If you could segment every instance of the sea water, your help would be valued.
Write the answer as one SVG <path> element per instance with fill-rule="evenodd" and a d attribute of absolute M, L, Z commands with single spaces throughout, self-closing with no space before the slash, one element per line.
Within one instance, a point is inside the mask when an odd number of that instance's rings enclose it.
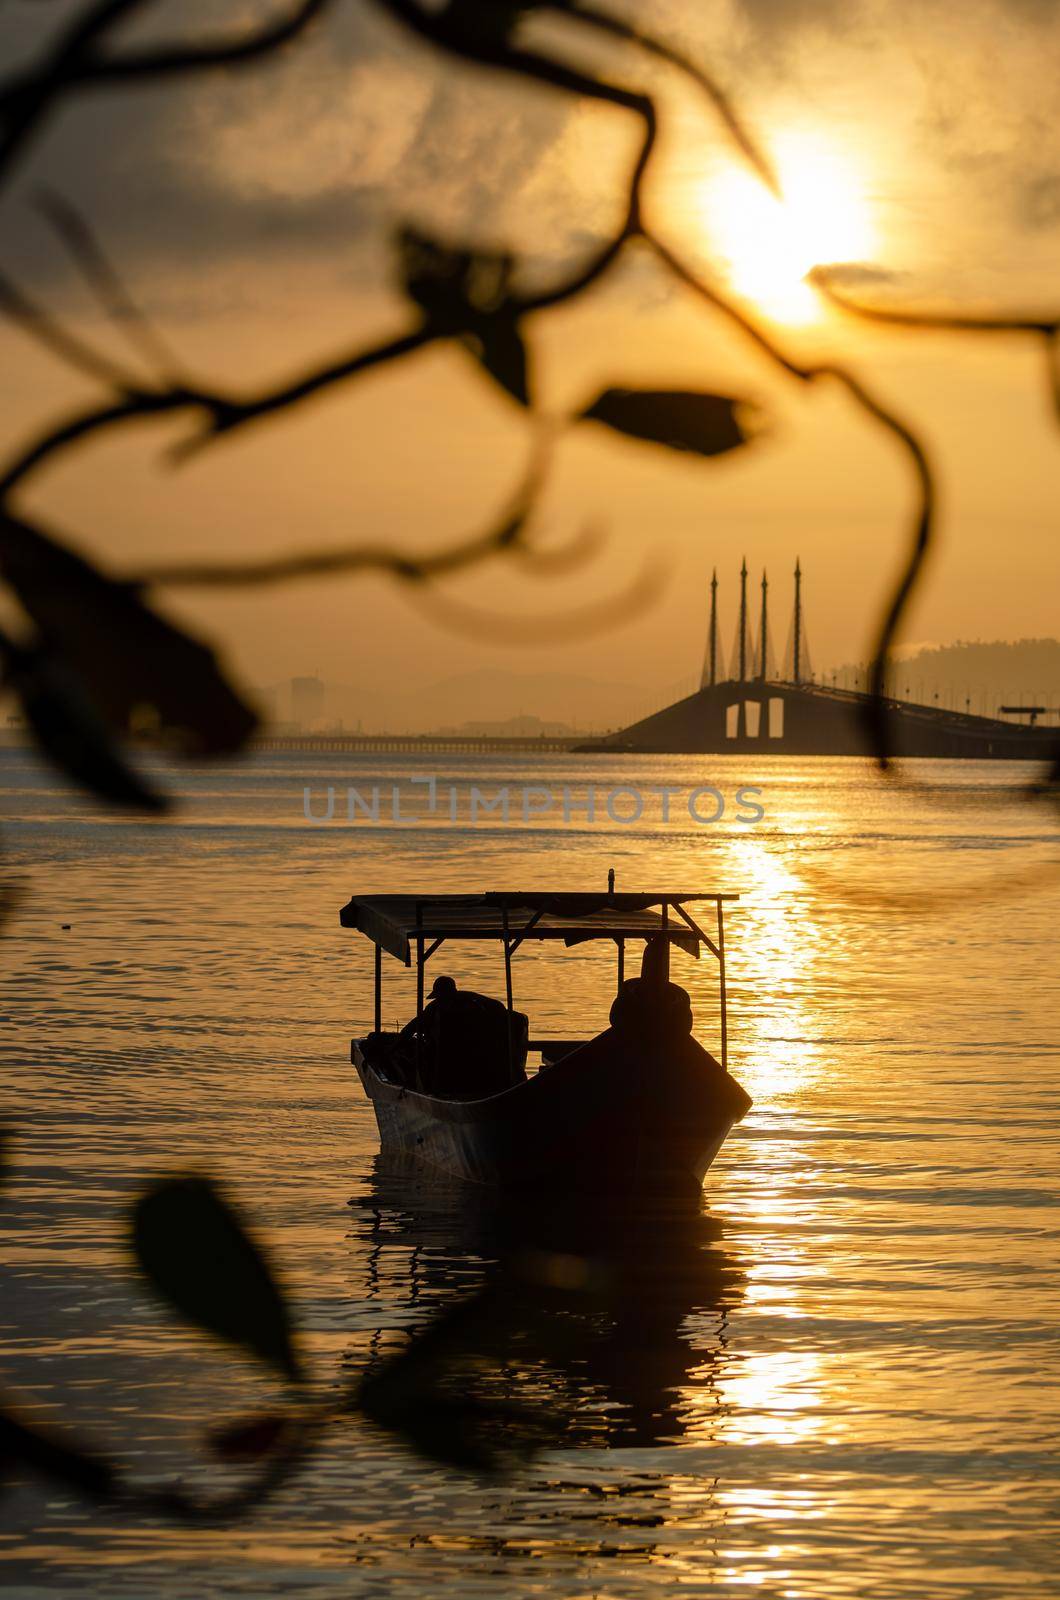
<path fill-rule="evenodd" d="M 1060 884 L 1055 812 L 1018 792 L 1029 773 L 1007 764 L 926 763 L 895 785 L 858 760 L 667 757 L 275 755 L 165 774 L 181 798 L 171 820 L 128 818 L 75 798 L 25 751 L 2 750 L 5 880 L 21 890 L 5 936 L 4 1122 L 15 1131 L 0 1213 L 2 1384 L 24 1417 L 71 1427 L 144 1481 L 212 1485 L 205 1430 L 273 1405 L 277 1387 L 250 1359 L 210 1341 L 159 1303 L 133 1268 L 129 1208 L 146 1183 L 177 1171 L 211 1174 L 253 1227 L 292 1297 L 302 1345 L 323 1394 L 338 1394 L 451 1304 L 492 1284 L 503 1337 L 492 1354 L 494 1387 L 541 1415 L 540 1450 L 485 1479 L 432 1463 L 354 1413 L 329 1430 L 297 1477 L 247 1517 L 212 1528 L 98 1510 L 53 1484 L 21 1483 L 0 1501 L 0 1584 L 23 1596 L 381 1595 L 647 1596 L 665 1591 L 797 1598 L 1060 1595 L 1060 1370 L 1057 1193 L 1060 1168 L 1060 1030 L 1056 1001 Z M 618 1217 L 602 1250 L 619 1286 L 609 1298 L 564 1310 L 562 1346 L 550 1345 L 533 1283 L 510 1288 L 496 1206 L 378 1166 L 375 1120 L 349 1064 L 349 1036 L 372 1025 L 372 948 L 339 926 L 338 909 L 355 892 L 602 889 L 613 865 L 620 890 L 739 891 L 727 918 L 729 1067 L 755 1100 L 710 1171 L 695 1214 Z M 515 957 L 515 999 L 537 1035 L 578 1036 L 604 1025 L 615 982 L 614 947 L 524 946 Z M 719 1051 L 717 965 L 676 955 L 672 975 L 691 992 L 699 1039 Z M 503 997 L 500 949 L 444 946 L 430 967 Z M 407 1021 L 415 1005 L 414 975 L 385 958 L 383 1022 Z M 585 1258 L 577 1219 L 542 1203 L 558 1260 Z"/>

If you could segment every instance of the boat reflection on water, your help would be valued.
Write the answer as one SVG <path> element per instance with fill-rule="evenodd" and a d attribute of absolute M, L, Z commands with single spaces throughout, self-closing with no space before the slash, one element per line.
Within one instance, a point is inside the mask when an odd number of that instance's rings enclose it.
<path fill-rule="evenodd" d="M 729 1312 L 744 1296 L 745 1275 L 722 1241 L 721 1226 L 699 1197 L 616 1206 L 612 1198 L 592 1206 L 536 1197 L 531 1205 L 427 1174 L 422 1167 L 378 1157 L 363 1192 L 353 1197 L 355 1236 L 367 1255 L 367 1296 L 377 1318 L 365 1364 L 368 1373 L 402 1346 L 398 1327 L 416 1333 L 460 1304 L 459 1331 L 434 1374 L 438 1388 L 490 1405 L 514 1405 L 533 1419 L 534 1447 L 647 1447 L 710 1434 L 707 1418 L 716 1408 L 720 1422 Z"/>

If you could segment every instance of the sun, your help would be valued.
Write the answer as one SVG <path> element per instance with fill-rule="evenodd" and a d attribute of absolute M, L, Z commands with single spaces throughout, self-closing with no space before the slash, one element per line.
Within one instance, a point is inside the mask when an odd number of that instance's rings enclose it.
<path fill-rule="evenodd" d="M 773 159 L 780 183 L 781 197 L 774 195 L 756 175 L 744 168 L 728 167 L 701 181 L 695 205 L 712 253 L 721 261 L 735 290 L 761 307 L 768 315 L 787 322 L 808 322 L 820 313 L 820 303 L 806 276 L 817 265 L 863 260 L 872 255 L 875 241 L 868 204 L 854 164 L 814 135 L 793 132 L 777 138 Z"/>

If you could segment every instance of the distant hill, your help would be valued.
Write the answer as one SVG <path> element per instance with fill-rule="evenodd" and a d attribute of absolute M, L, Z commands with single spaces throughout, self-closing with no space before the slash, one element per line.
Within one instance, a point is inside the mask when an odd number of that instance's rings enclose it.
<path fill-rule="evenodd" d="M 458 727 L 464 734 L 480 728 L 495 734 L 501 724 L 514 723 L 516 734 L 524 734 L 523 719 L 534 722 L 534 732 L 593 731 L 622 725 L 645 696 L 643 686 L 554 671 L 524 673 L 482 668 L 427 681 L 411 690 L 379 680 L 353 685 L 327 684 L 325 720 L 331 725 L 341 722 L 348 728 L 360 727 L 369 732 L 431 732 Z M 282 687 L 270 697 L 270 704 L 279 703 L 281 717 L 287 700 Z"/>
<path fill-rule="evenodd" d="M 464 722 L 456 726 L 445 726 L 428 731 L 445 736 L 489 737 L 498 738 L 575 737 L 587 731 L 559 721 L 547 721 L 533 715 L 520 715 L 501 720 L 473 720 Z"/>
<path fill-rule="evenodd" d="M 1050 638 L 1009 641 L 958 641 L 945 645 L 924 646 L 895 664 L 893 681 L 899 696 L 932 701 L 937 693 L 940 700 L 962 709 L 970 699 L 972 710 L 992 712 L 1001 704 L 1037 704 L 1060 708 L 1060 640 Z M 847 664 L 836 671 L 837 683 L 852 682 L 865 673 L 864 665 Z M 824 673 L 823 682 L 831 681 L 831 672 Z"/>

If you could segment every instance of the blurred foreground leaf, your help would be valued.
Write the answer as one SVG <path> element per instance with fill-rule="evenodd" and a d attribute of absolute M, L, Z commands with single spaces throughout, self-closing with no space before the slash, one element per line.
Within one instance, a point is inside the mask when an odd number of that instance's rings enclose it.
<path fill-rule="evenodd" d="M 53 537 L 19 519 L 0 513 L 0 567 L 36 626 L 49 653 L 79 679 L 99 715 L 121 734 L 127 730 L 133 713 L 148 705 L 156 711 L 161 730 L 187 754 L 220 755 L 240 750 L 256 726 L 256 717 L 228 684 L 209 649 L 154 613 L 134 586 L 111 579 Z"/>
<path fill-rule="evenodd" d="M 580 415 L 586 420 L 594 420 L 630 437 L 709 457 L 727 453 L 746 444 L 753 435 L 748 429 L 750 405 L 738 399 L 706 393 L 678 391 L 645 391 L 615 388 L 604 392 Z"/>
<path fill-rule="evenodd" d="M 507 251 L 472 250 L 437 240 L 412 227 L 403 227 L 398 234 L 399 270 L 407 293 L 440 332 L 454 335 L 497 383 L 523 406 L 530 404 L 529 361 L 510 292 L 515 258 Z"/>
<path fill-rule="evenodd" d="M 462 337 L 462 342 L 496 382 L 521 404 L 527 407 L 530 403 L 528 361 L 527 352 L 515 320 L 497 316 Z"/>
<path fill-rule="evenodd" d="M 5 679 L 18 696 L 27 723 L 44 755 L 64 774 L 102 800 L 148 811 L 165 809 L 166 799 L 150 787 L 127 763 L 101 717 L 66 666 L 41 652 L 23 652 L 9 668 Z"/>
<path fill-rule="evenodd" d="M 265 1260 L 232 1209 L 207 1179 L 186 1177 L 164 1182 L 138 1200 L 133 1213 L 133 1245 L 138 1262 L 160 1293 L 187 1318 L 224 1339 L 246 1347 L 293 1382 L 300 1381 L 300 1368 L 294 1348 L 288 1306 Z"/>
<path fill-rule="evenodd" d="M 471 1393 L 471 1386 L 484 1371 L 499 1370 L 504 1361 L 496 1337 L 506 1338 L 504 1303 L 507 1287 L 490 1286 L 436 1316 L 397 1353 L 389 1357 L 363 1379 L 350 1402 L 370 1420 L 401 1438 L 409 1447 L 439 1463 L 470 1471 L 493 1472 L 521 1463 L 554 1439 L 557 1425 L 549 1414 L 505 1399 L 482 1398 Z"/>
<path fill-rule="evenodd" d="M 55 1433 L 28 1426 L 6 1412 L 0 1412 L 0 1481 L 9 1476 L 13 1471 L 25 1468 L 68 1485 L 95 1499 L 106 1499 L 115 1496 L 119 1489 L 117 1473 L 113 1465 L 102 1457 L 88 1453 L 71 1441 Z"/>
<path fill-rule="evenodd" d="M 529 1408 L 498 1402 L 424 1395 L 400 1411 L 385 1410 L 378 1414 L 364 1404 L 364 1412 L 373 1421 L 398 1435 L 408 1446 L 434 1462 L 469 1472 L 492 1473 L 518 1465 L 549 1441 L 550 1428 Z"/>
<path fill-rule="evenodd" d="M 0 929 L 13 914 L 21 898 L 21 885 L 9 883 L 0 883 Z"/>
<path fill-rule="evenodd" d="M 472 42 L 477 53 L 484 49 L 503 51 L 509 44 L 516 25 L 524 13 L 533 9 L 534 0 L 447 0 L 443 13 L 447 30 L 455 40 L 465 38 Z"/>
<path fill-rule="evenodd" d="M 210 1429 L 207 1434 L 207 1444 L 212 1453 L 224 1461 L 253 1461 L 269 1454 L 286 1439 L 291 1427 L 290 1419 L 277 1414 L 265 1414 Z"/>

